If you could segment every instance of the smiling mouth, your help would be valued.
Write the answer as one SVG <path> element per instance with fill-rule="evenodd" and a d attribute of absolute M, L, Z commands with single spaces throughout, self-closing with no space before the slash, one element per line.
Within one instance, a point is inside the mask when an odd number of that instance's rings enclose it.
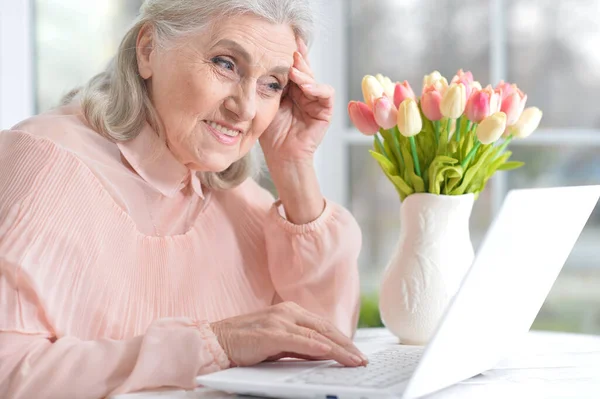
<path fill-rule="evenodd" d="M 208 132 L 220 143 L 227 146 L 234 146 L 238 144 L 242 137 L 242 132 L 239 130 L 233 130 L 213 121 L 207 121 L 203 121 L 206 125 Z"/>
<path fill-rule="evenodd" d="M 213 121 L 203 121 L 206 123 L 211 127 L 216 130 L 225 135 L 231 137 L 236 137 L 242 133 L 238 130 L 233 130 L 219 124 Z"/>

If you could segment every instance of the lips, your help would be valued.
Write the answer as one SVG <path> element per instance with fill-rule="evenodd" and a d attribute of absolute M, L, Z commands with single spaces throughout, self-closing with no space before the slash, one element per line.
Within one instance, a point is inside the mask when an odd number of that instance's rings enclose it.
<path fill-rule="evenodd" d="M 239 130 L 232 130 L 225 127 L 215 122 L 211 121 L 204 121 L 205 124 L 209 132 L 221 143 L 225 145 L 234 145 L 238 143 L 242 134 Z"/>

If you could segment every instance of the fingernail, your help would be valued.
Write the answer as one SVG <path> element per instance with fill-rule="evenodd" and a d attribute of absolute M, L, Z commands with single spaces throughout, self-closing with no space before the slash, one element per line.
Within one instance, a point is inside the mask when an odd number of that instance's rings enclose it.
<path fill-rule="evenodd" d="M 303 84 L 302 86 L 301 84 L 302 88 L 303 88 L 307 90 L 311 90 L 315 87 L 311 84 Z"/>
<path fill-rule="evenodd" d="M 357 364 L 357 365 L 362 363 L 364 361 L 361 358 L 355 355 L 351 355 L 351 357 L 350 357 L 353 362 Z"/>
<path fill-rule="evenodd" d="M 369 361 L 367 357 L 365 357 L 367 356 L 361 353 L 360 356 L 364 362 L 368 363 Z"/>

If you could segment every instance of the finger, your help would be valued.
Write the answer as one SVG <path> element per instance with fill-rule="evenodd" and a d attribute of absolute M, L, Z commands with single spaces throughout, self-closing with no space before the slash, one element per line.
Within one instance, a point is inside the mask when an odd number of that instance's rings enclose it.
<path fill-rule="evenodd" d="M 328 85 L 318 84 L 312 84 L 304 84 L 300 86 L 304 94 L 308 96 L 314 97 L 318 99 L 321 104 L 325 106 L 329 106 L 333 107 L 333 103 L 335 91 L 332 87 Z"/>
<path fill-rule="evenodd" d="M 297 40 L 298 51 L 302 56 L 304 60 L 310 69 L 310 63 L 308 55 L 309 50 L 306 44 L 302 38 L 298 37 Z"/>
<path fill-rule="evenodd" d="M 307 88 L 312 89 L 316 84 L 315 80 L 311 77 L 305 73 L 300 71 L 292 66 L 292 70 L 290 76 L 291 80 L 299 87 L 301 91 L 309 100 L 313 101 L 317 99 L 317 97 L 313 95 L 307 90 L 302 89 L 302 85 L 308 85 Z"/>
<path fill-rule="evenodd" d="M 296 325 L 289 328 L 292 333 L 317 341 L 331 347 L 331 351 L 326 356 L 330 359 L 334 360 L 343 365 L 348 366 L 356 366 L 363 365 L 364 361 L 361 357 L 329 339 L 323 335 L 312 329 Z"/>
<path fill-rule="evenodd" d="M 314 119 L 327 122 L 331 121 L 333 114 L 333 107 L 325 107 L 318 102 L 310 102 L 307 104 L 302 104 L 298 105 L 302 110 L 305 113 Z"/>
<path fill-rule="evenodd" d="M 315 119 L 327 122 L 330 122 L 332 118 L 333 115 L 331 110 L 327 109 L 323 109 L 323 110 L 318 111 L 314 117 Z"/>
<path fill-rule="evenodd" d="M 276 361 L 285 358 L 290 358 L 306 360 L 314 361 L 323 360 L 327 360 L 327 356 L 322 356 L 318 357 L 307 355 L 291 352 L 283 352 L 276 355 L 270 357 L 265 360 L 268 361 Z"/>
<path fill-rule="evenodd" d="M 326 343 L 318 340 L 312 339 L 292 331 L 295 325 L 290 324 L 289 332 L 274 335 L 271 339 L 273 346 L 279 349 L 279 353 L 286 352 L 291 352 L 313 357 L 327 357 L 332 350 L 332 347 Z"/>
<path fill-rule="evenodd" d="M 290 77 L 293 82 L 299 85 L 306 84 L 314 84 L 315 82 L 314 78 L 307 74 L 294 67 L 292 67 L 290 73 Z"/>
<path fill-rule="evenodd" d="M 299 70 L 314 78 L 314 73 L 302 55 L 298 52 L 294 52 L 294 66 Z"/>
<path fill-rule="evenodd" d="M 342 347 L 353 354 L 361 358 L 364 362 L 368 362 L 367 358 L 354 344 L 350 338 L 345 335 L 331 323 L 324 319 L 304 310 L 296 321 L 298 325 L 315 331 L 329 339 L 329 340 Z"/>

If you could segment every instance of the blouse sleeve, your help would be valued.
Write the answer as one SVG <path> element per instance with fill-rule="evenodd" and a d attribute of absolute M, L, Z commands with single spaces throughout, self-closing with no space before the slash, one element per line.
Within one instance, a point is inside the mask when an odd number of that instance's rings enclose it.
<path fill-rule="evenodd" d="M 316 220 L 304 225 L 295 225 L 286 220 L 280 203 L 276 202 L 269 212 L 265 225 L 265 233 L 269 271 L 275 288 L 281 300 L 295 302 L 310 311 L 326 318 L 335 324 L 341 331 L 350 336 L 354 333 L 357 324 L 359 305 L 359 277 L 357 263 L 361 245 L 361 234 L 359 226 L 348 210 L 327 199 L 324 211 Z"/>

